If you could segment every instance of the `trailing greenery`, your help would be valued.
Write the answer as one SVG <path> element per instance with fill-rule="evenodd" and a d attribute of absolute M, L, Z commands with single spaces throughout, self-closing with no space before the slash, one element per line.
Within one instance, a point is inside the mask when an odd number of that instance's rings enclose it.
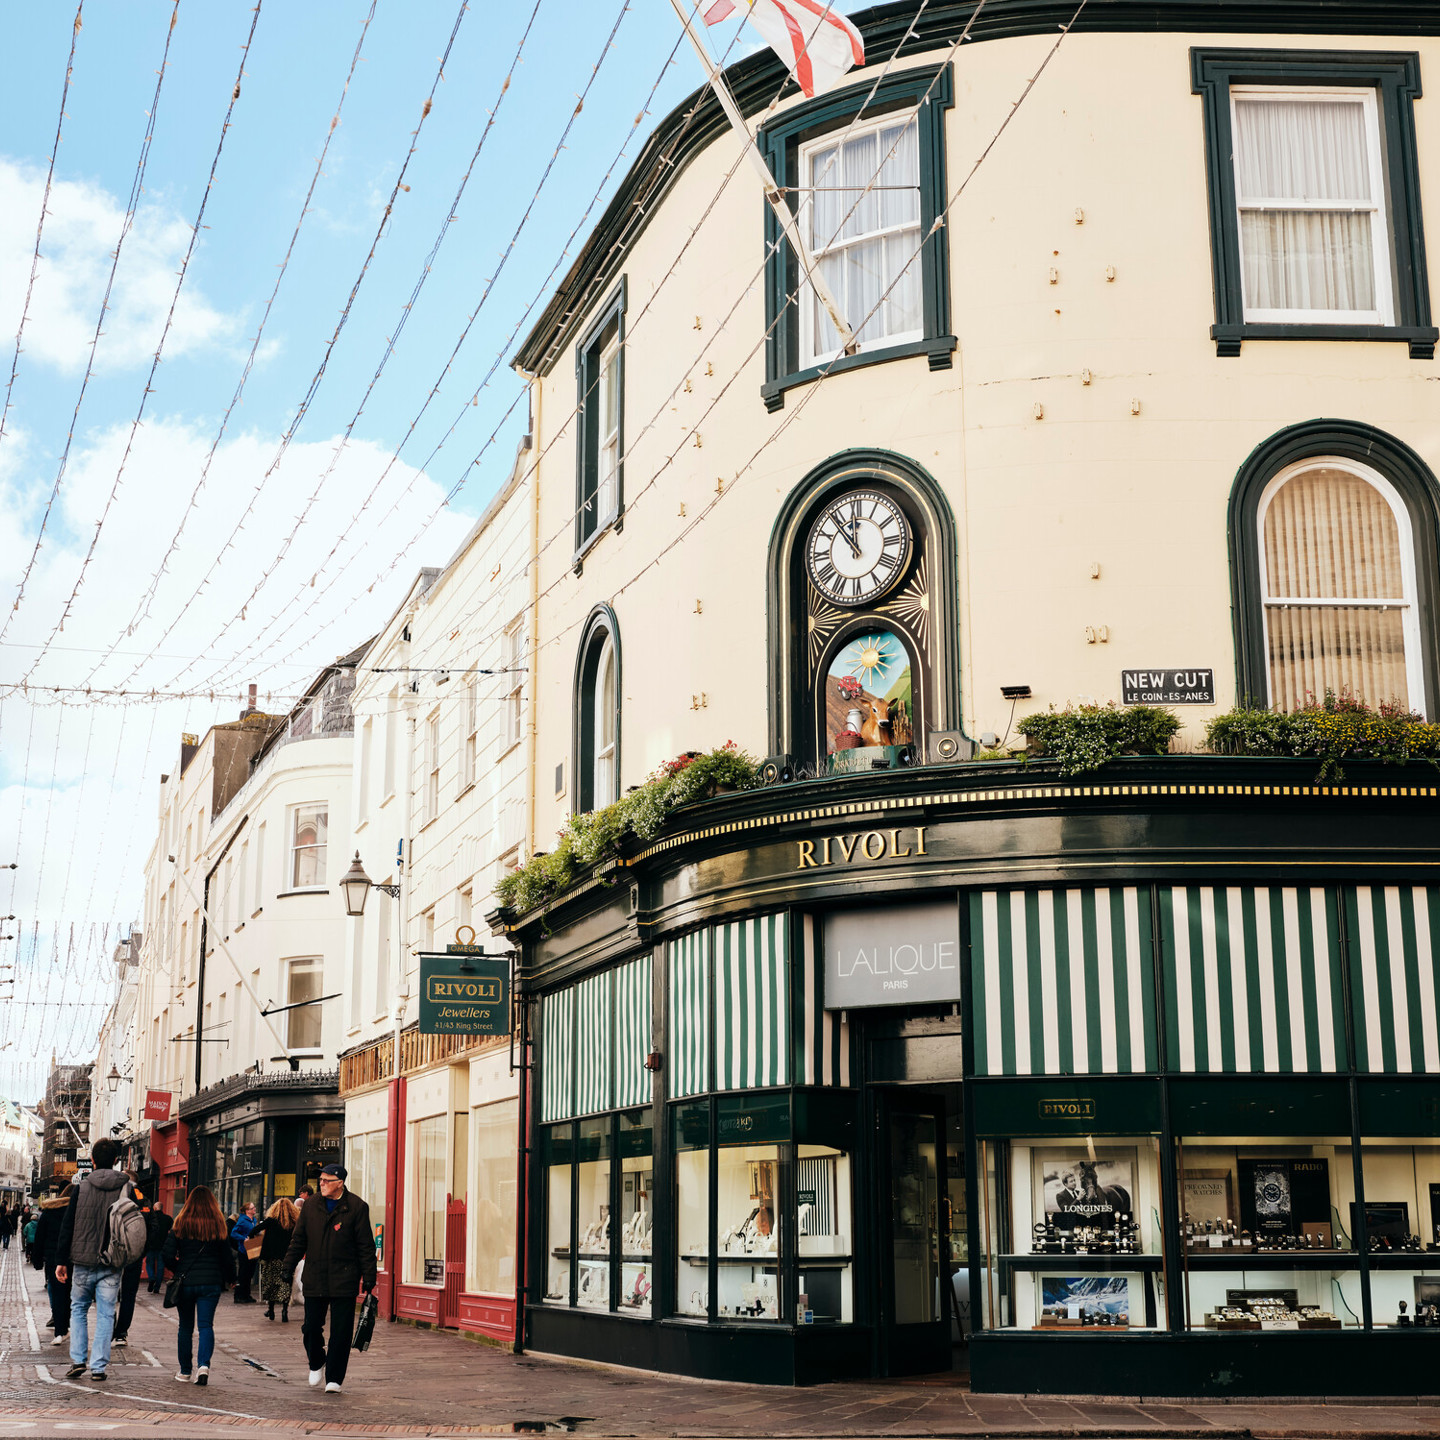
<path fill-rule="evenodd" d="M 1392 702 L 1373 707 L 1352 696 L 1327 690 L 1323 699 L 1289 713 L 1241 706 L 1211 720 L 1205 729 L 1208 748 L 1217 755 L 1311 757 L 1321 761 L 1317 781 L 1344 779 L 1343 759 L 1371 759 L 1404 766 L 1411 758 L 1424 758 L 1434 763 L 1440 756 L 1440 727 Z"/>
<path fill-rule="evenodd" d="M 1143 705 L 1121 708 L 1112 702 L 1106 706 L 1092 705 L 1068 706 L 1062 711 L 1051 710 L 1022 718 L 1015 729 L 1029 740 L 1032 755 L 1058 760 L 1062 776 L 1072 776 L 1097 770 L 1110 760 L 1127 753 L 1167 754 L 1170 740 L 1182 726 L 1180 720 L 1168 709 Z"/>
<path fill-rule="evenodd" d="M 661 765 L 646 781 L 609 806 L 572 816 L 558 835 L 554 850 L 533 856 L 524 866 L 501 881 L 495 892 L 501 905 L 519 914 L 529 911 L 565 889 L 606 857 L 616 854 L 623 842 L 632 837 L 644 841 L 656 837 L 673 810 L 711 796 L 719 790 L 743 790 L 757 783 L 759 764 L 731 741 L 722 747 L 707 753 L 689 752 Z"/>

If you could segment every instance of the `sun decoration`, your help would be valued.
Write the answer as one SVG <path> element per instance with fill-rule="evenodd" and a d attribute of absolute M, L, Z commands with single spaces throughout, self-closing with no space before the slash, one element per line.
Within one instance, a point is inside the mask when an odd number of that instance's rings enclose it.
<path fill-rule="evenodd" d="M 908 662 L 904 648 L 893 634 L 877 633 L 857 640 L 848 647 L 841 658 L 841 667 L 857 678 L 862 678 L 866 689 L 873 694 L 884 694 L 897 674 Z"/>

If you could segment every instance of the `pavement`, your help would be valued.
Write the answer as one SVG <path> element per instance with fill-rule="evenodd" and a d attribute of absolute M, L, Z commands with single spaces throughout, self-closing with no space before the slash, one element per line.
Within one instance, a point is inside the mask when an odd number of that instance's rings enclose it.
<path fill-rule="evenodd" d="M 142 1287 L 127 1347 L 113 1353 L 107 1382 L 67 1381 L 68 1351 L 51 1347 L 43 1280 L 14 1247 L 0 1255 L 0 1437 L 191 1437 L 195 1439 L 313 1435 L 339 1440 L 362 1436 L 465 1436 L 569 1433 L 602 1437 L 692 1437 L 696 1440 L 783 1440 L 787 1437 L 1001 1437 L 1005 1440 L 1138 1440 L 1142 1437 L 1218 1440 L 1401 1440 L 1440 1435 L 1440 1401 L 1197 1401 L 973 1395 L 957 1380 L 861 1381 L 794 1389 L 692 1380 L 501 1351 L 452 1332 L 381 1323 L 370 1351 L 353 1357 L 342 1396 L 309 1389 L 297 1311 L 288 1326 L 264 1319 L 264 1305 L 237 1306 L 226 1296 L 216 1317 L 217 1348 L 207 1388 L 176 1383 L 175 1317 Z"/>

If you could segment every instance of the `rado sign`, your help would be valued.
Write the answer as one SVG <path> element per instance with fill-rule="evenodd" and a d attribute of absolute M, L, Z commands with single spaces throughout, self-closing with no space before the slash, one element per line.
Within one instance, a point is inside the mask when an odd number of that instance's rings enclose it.
<path fill-rule="evenodd" d="M 957 905 L 952 901 L 918 905 L 881 907 L 835 912 L 823 917 L 821 929 L 824 954 L 824 1004 L 830 1010 L 880 1006 L 959 1001 L 960 995 L 960 943 Z"/>

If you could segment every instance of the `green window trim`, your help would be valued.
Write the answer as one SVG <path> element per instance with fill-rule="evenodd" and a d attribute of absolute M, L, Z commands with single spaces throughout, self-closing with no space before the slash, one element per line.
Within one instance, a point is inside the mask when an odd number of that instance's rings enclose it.
<path fill-rule="evenodd" d="M 1418 54 L 1409 52 L 1250 49 L 1191 49 L 1192 91 L 1203 98 L 1215 311 L 1211 333 L 1218 357 L 1238 357 L 1244 340 L 1357 340 L 1405 342 L 1411 359 L 1433 360 L 1440 331 L 1432 324 L 1428 290 L 1413 101 L 1421 95 Z M 1245 323 L 1229 96 L 1232 84 L 1372 88 L 1377 92 L 1390 237 L 1395 321 L 1393 325 L 1318 323 Z"/>
<path fill-rule="evenodd" d="M 953 72 L 951 64 L 924 66 L 836 91 L 811 104 L 796 107 L 762 129 L 757 139 L 779 187 L 797 186 L 800 143 L 843 128 L 862 111 L 876 119 L 888 111 L 919 103 L 920 198 L 923 338 L 854 355 L 802 369 L 798 306 L 799 266 L 768 206 L 765 213 L 766 267 L 766 376 L 761 392 L 768 411 L 783 409 L 786 390 L 828 374 L 912 356 L 927 355 L 931 370 L 950 369 L 957 342 L 950 329 L 948 230 L 944 224 L 930 233 L 946 204 L 944 114 L 953 104 Z"/>
<path fill-rule="evenodd" d="M 623 529 L 625 452 L 624 415 L 626 352 L 625 320 L 628 294 L 627 277 L 623 275 L 577 343 L 575 355 L 576 381 L 576 506 L 573 566 L 576 574 L 581 572 L 583 557 L 607 531 Z M 597 501 L 599 481 L 600 406 L 599 381 L 601 357 L 612 341 L 617 345 L 616 380 L 618 391 L 616 490 L 614 515 L 603 521 L 590 513 Z"/>

